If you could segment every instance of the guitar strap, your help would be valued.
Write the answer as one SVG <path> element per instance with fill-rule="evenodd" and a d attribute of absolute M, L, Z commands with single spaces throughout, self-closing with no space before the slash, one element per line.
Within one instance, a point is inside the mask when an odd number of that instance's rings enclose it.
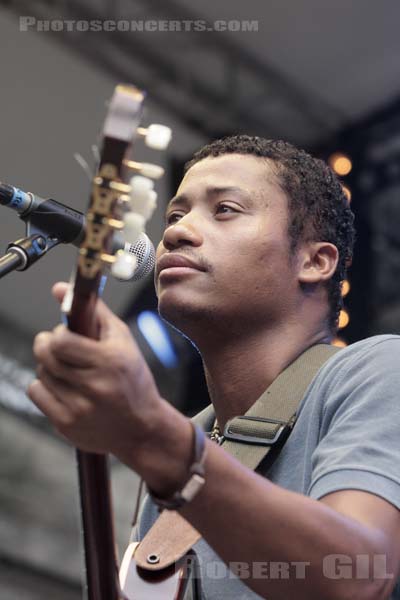
<path fill-rule="evenodd" d="M 297 410 L 307 389 L 320 367 L 339 349 L 328 344 L 318 344 L 306 350 L 280 374 L 244 415 L 236 417 L 227 422 L 224 432 L 223 448 L 244 465 L 253 470 L 262 469 L 263 473 L 270 467 L 282 448 L 295 424 Z M 200 533 L 195 529 L 176 511 L 163 511 L 136 549 L 134 557 L 138 567 L 152 571 L 156 571 L 166 568 L 181 558 L 201 537 Z M 207 431 L 211 430 L 216 415 L 211 404 L 193 419 Z"/>

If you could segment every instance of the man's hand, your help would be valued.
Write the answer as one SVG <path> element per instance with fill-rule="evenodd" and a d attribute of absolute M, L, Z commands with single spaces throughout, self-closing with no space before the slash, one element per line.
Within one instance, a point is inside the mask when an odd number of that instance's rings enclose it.
<path fill-rule="evenodd" d="M 37 378 L 29 387 L 28 394 L 37 407 L 49 418 L 58 431 L 76 446 L 85 451 L 101 453 L 111 453 L 136 470 L 161 492 L 164 488 L 163 480 L 154 464 L 158 454 L 169 453 L 169 471 L 172 475 L 170 486 L 178 485 L 174 480 L 175 475 L 179 482 L 190 459 L 191 446 L 189 422 L 161 398 L 151 373 L 127 326 L 111 312 L 100 299 L 96 304 L 95 315 L 100 333 L 97 341 L 69 331 L 65 326 L 59 325 L 51 332 L 42 332 L 35 338 L 34 353 L 38 363 Z M 182 435 L 186 446 L 180 447 L 181 455 L 176 457 L 177 472 L 173 473 L 174 453 L 171 448 Z M 61 302 L 67 289 L 67 284 L 56 284 L 53 289 L 54 296 Z M 147 457 L 150 453 L 153 459 L 151 463 Z"/>

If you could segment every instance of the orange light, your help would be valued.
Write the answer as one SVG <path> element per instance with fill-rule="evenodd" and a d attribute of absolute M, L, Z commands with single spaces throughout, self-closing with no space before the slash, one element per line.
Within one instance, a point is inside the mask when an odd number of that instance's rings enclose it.
<path fill-rule="evenodd" d="M 341 329 L 345 328 L 348 324 L 350 320 L 349 316 L 346 310 L 342 310 L 340 311 L 339 320 L 339 329 Z"/>
<path fill-rule="evenodd" d="M 341 293 L 342 297 L 346 296 L 349 292 L 351 288 L 350 284 L 348 280 L 344 280 L 342 284 L 342 288 Z"/>
<path fill-rule="evenodd" d="M 347 343 L 343 340 L 339 338 L 335 338 L 331 344 L 337 347 L 346 347 L 347 345 Z"/>
<path fill-rule="evenodd" d="M 352 163 L 349 157 L 341 153 L 335 153 L 329 158 L 329 162 L 333 170 L 340 176 L 345 176 L 349 174 L 352 169 Z"/>
<path fill-rule="evenodd" d="M 345 185 L 342 184 L 342 189 L 347 198 L 347 199 L 349 203 L 351 202 L 351 198 L 352 196 L 350 188 Z"/>

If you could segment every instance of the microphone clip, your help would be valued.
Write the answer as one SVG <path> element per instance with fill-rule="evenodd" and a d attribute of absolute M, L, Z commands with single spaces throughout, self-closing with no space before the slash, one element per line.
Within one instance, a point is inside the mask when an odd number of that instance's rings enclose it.
<path fill-rule="evenodd" d="M 27 269 L 46 253 L 49 248 L 44 236 L 39 234 L 34 234 L 27 237 L 8 244 L 7 248 L 7 252 L 4 256 L 0 258 L 0 278 L 4 277 L 5 275 L 14 270 L 23 271 Z"/>
<path fill-rule="evenodd" d="M 43 200 L 33 196 L 32 203 L 28 210 L 20 214 L 20 218 L 26 223 L 26 235 L 29 236 L 37 234 L 43 236 L 46 241 L 46 251 L 60 243 L 70 243 L 79 246 L 84 236 L 84 225 L 85 221 L 84 216 L 81 212 L 68 207 L 52 199 Z"/>

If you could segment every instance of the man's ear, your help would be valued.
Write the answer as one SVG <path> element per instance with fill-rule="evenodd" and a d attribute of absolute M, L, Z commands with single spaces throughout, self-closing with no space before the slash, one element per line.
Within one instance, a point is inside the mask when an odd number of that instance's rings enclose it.
<path fill-rule="evenodd" d="M 339 254 L 336 246 L 327 242 L 310 242 L 302 247 L 299 251 L 299 282 L 305 284 L 313 284 L 326 281 L 332 278 L 337 266 Z"/>

